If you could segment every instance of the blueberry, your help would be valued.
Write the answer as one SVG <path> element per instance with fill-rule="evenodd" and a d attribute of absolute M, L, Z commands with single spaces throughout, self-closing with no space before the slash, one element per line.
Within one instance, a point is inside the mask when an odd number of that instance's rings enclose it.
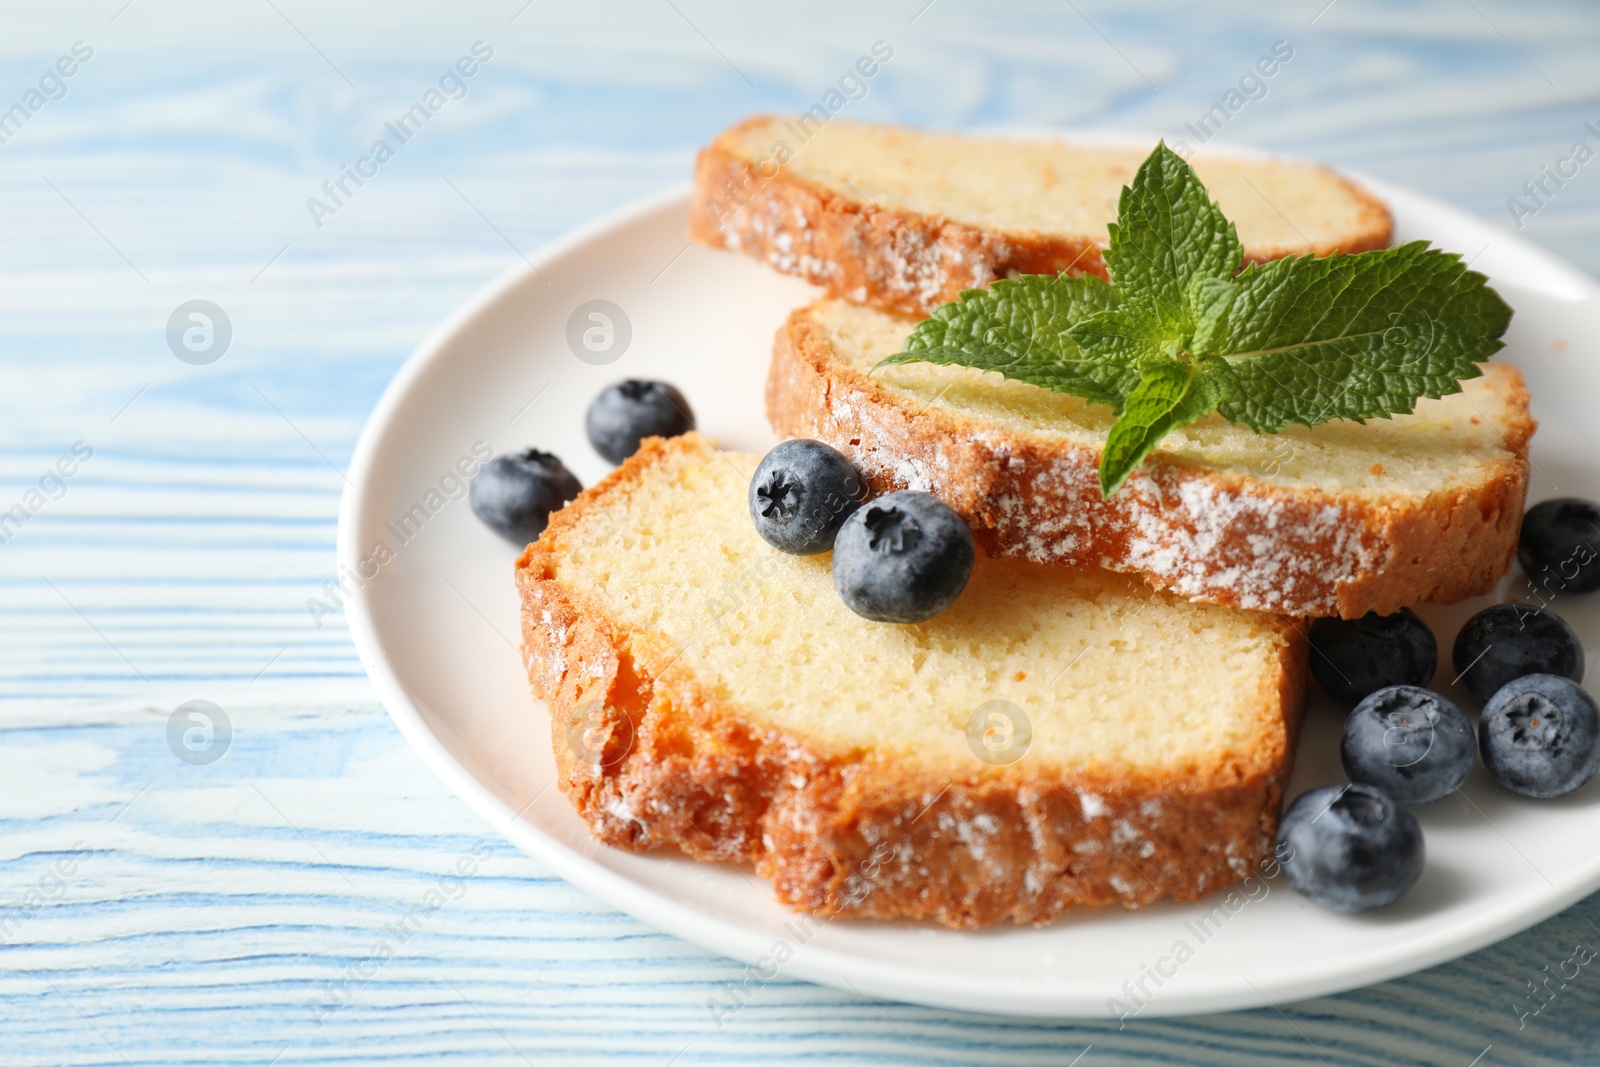
<path fill-rule="evenodd" d="M 1300 795 L 1283 815 L 1278 829 L 1276 854 L 1291 888 L 1331 911 L 1352 914 L 1388 905 L 1403 895 L 1419 879 L 1426 855 L 1421 828 L 1412 812 L 1382 789 L 1362 784 L 1315 788 Z"/>
<path fill-rule="evenodd" d="M 668 383 L 634 379 L 629 379 L 609 386 L 599 394 L 591 404 L 586 415 L 586 429 L 589 440 L 598 453 L 613 464 L 620 464 L 635 452 L 644 438 L 651 436 L 673 437 L 695 429 L 694 417 L 686 400 L 678 389 Z"/>
<path fill-rule="evenodd" d="M 1465 713 L 1450 700 L 1426 689 L 1410 685 L 1397 685 L 1378 690 L 1360 701 L 1345 722 L 1340 750 L 1343 766 L 1351 781 L 1382 789 L 1402 804 L 1413 806 L 1433 802 L 1455 791 L 1468 778 L 1476 759 L 1476 736 Z"/>
<path fill-rule="evenodd" d="M 1542 502 L 1527 510 L 1523 518 L 1518 547 L 1518 560 L 1531 580 L 1553 592 L 1587 593 L 1600 589 L 1600 504 L 1577 498 L 1559 498 Z"/>
<path fill-rule="evenodd" d="M 1486 767 L 1503 786 L 1523 795 L 1543 798 L 1561 796 L 1582 786 L 1600 770 L 1600 708 L 1589 694 L 1571 678 L 1548 674 L 1530 674 L 1512 680 L 1495 693 L 1480 715 L 1479 742 Z"/>
<path fill-rule="evenodd" d="M 1585 659 L 1577 636 L 1561 617 L 1542 607 L 1524 604 L 1499 604 L 1490 606 L 1469 619 L 1456 638 L 1453 649 L 1454 666 L 1465 686 L 1480 702 L 1485 702 L 1510 680 L 1529 674 L 1558 674 L 1581 682 Z"/>
<path fill-rule="evenodd" d="M 519 453 L 497 456 L 484 465 L 473 478 L 469 496 L 471 508 L 480 520 L 503 537 L 520 547 L 536 539 L 546 528 L 550 514 L 578 495 L 583 487 L 555 455 L 531 449 Z"/>
<path fill-rule="evenodd" d="M 1384 687 L 1396 685 L 1427 686 L 1436 670 L 1438 657 L 1436 638 L 1425 622 L 1407 607 L 1387 616 L 1371 612 L 1357 619 L 1324 618 L 1313 621 L 1310 628 L 1311 672 L 1324 689 L 1341 700 L 1353 703 Z"/>
<path fill-rule="evenodd" d="M 765 455 L 751 480 L 748 497 L 750 513 L 759 534 L 772 546 L 789 554 L 806 555 L 830 550 L 843 523 L 868 498 L 865 482 L 846 458 L 835 449 L 814 440 L 799 439 L 782 442 Z"/>
<path fill-rule="evenodd" d="M 873 621 L 904 623 L 920 622 L 940 613 L 958 597 L 970 577 L 975 557 L 974 539 L 964 521 L 947 505 L 929 493 L 907 490 L 888 494 L 861 507 L 847 518 L 836 537 L 832 566 L 835 587 L 848 608 Z"/>

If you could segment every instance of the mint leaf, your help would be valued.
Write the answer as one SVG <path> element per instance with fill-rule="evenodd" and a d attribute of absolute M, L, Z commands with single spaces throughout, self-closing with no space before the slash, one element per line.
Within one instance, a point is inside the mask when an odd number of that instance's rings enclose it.
<path fill-rule="evenodd" d="M 1133 372 L 1124 389 L 1124 395 L 1138 381 L 1138 367 L 1149 360 L 1175 358 L 1180 346 L 1180 339 L 1161 315 L 1160 311 L 1148 301 L 1140 299 L 1089 316 L 1065 332 L 1085 357 L 1128 368 Z"/>
<path fill-rule="evenodd" d="M 1195 338 L 1196 346 L 1228 360 L 1229 394 L 1219 399 L 1218 411 L 1229 420 L 1263 432 L 1276 432 L 1293 423 L 1311 426 L 1335 418 L 1363 419 L 1413 411 L 1417 397 L 1438 397 L 1459 391 L 1459 381 L 1479 376 L 1477 364 L 1501 349 L 1512 311 L 1479 273 L 1467 270 L 1457 256 L 1433 250 L 1422 241 L 1353 256 L 1297 257 L 1251 266 L 1232 283 L 1228 304 Z"/>
<path fill-rule="evenodd" d="M 1110 496 L 1169 431 L 1213 412 L 1263 433 L 1340 418 L 1361 420 L 1413 411 L 1417 398 L 1454 394 L 1501 346 L 1512 312 L 1481 275 L 1466 268 L 1458 257 L 1418 243 L 1355 255 L 1303 256 L 1254 265 L 1235 275 L 1243 256 L 1237 234 L 1188 165 L 1160 143 L 1123 191 L 1105 258 L 1113 285 L 1087 278 L 1033 276 L 1000 281 L 987 291 L 968 291 L 914 330 L 903 351 L 878 366 L 924 361 L 973 367 L 1108 405 L 1117 413 L 1100 463 L 1101 491 Z"/>
<path fill-rule="evenodd" d="M 1120 388 L 1121 377 L 1116 368 L 1099 361 L 1086 360 L 1066 331 L 1077 321 L 1114 306 L 1121 300 L 1117 290 L 1099 278 L 1032 275 L 996 281 L 991 289 L 964 291 L 957 302 L 945 304 L 912 331 L 902 352 L 881 361 L 876 367 L 922 362 L 972 367 L 1116 407 L 1125 389 Z"/>
<path fill-rule="evenodd" d="M 1163 321 L 1178 327 L 1193 319 L 1187 294 L 1195 277 L 1229 279 L 1240 267 L 1244 253 L 1235 228 L 1215 205 L 1190 166 L 1161 142 L 1140 167 L 1131 185 L 1123 188 L 1119 201 L 1118 220 L 1109 227 L 1109 247 L 1103 254 L 1111 279 L 1126 295 L 1147 300 Z"/>
<path fill-rule="evenodd" d="M 1208 415 L 1213 407 L 1209 376 L 1202 367 L 1192 362 L 1164 359 L 1147 364 L 1124 403 L 1122 411 L 1109 433 L 1099 470 L 1102 496 L 1109 497 L 1169 431 Z"/>
<path fill-rule="evenodd" d="M 1206 351 L 1206 339 L 1215 332 L 1218 321 L 1230 310 L 1234 293 L 1233 279 L 1229 278 L 1195 277 L 1190 283 L 1186 296 L 1192 315 L 1191 328 L 1185 348 L 1195 351 Z"/>

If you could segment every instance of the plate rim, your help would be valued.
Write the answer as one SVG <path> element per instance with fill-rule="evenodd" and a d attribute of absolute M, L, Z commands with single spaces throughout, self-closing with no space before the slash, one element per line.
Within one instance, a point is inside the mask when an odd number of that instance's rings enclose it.
<path fill-rule="evenodd" d="M 552 779 L 520 810 L 514 811 L 449 751 L 388 664 L 365 594 L 360 592 L 346 603 L 347 625 L 361 662 L 387 712 L 429 769 L 497 832 L 571 882 L 640 921 L 748 965 L 770 950 L 770 935 L 685 905 L 572 849 L 520 816 L 557 784 Z M 625 203 L 573 229 L 498 273 L 461 303 L 425 336 L 391 379 L 364 424 L 354 450 L 340 504 L 336 544 L 338 566 L 355 566 L 361 555 L 356 536 L 378 458 L 378 442 L 390 431 L 414 384 L 478 316 L 554 262 L 601 237 L 681 204 L 686 212 L 693 183 L 684 181 Z M 937 980 L 915 967 L 855 957 L 814 943 L 784 965 L 787 974 L 833 988 L 941 1008 L 1023 1019 L 1113 1019 L 1104 1005 L 1039 996 L 998 1006 L 992 1000 L 977 1004 L 954 983 Z M 1503 908 L 1472 926 L 1469 936 L 1438 937 L 1439 943 L 1407 954 L 1396 950 L 1381 959 L 1307 975 L 1275 985 L 1273 1005 L 1340 993 L 1411 974 L 1467 955 L 1538 924 L 1600 889 L 1600 868 L 1530 909 Z M 1264 1006 L 1260 992 L 1242 980 L 1158 998 L 1138 1014 L 1143 1018 L 1223 1012 Z M 1430 195 L 1342 168 L 1338 173 L 1367 188 L 1392 208 L 1395 197 L 1480 225 L 1494 225 L 1481 217 Z M 1518 251 L 1580 286 L 1582 303 L 1600 296 L 1600 281 L 1518 234 L 1494 226 Z M 1079 140 L 1093 144 L 1095 130 Z"/>

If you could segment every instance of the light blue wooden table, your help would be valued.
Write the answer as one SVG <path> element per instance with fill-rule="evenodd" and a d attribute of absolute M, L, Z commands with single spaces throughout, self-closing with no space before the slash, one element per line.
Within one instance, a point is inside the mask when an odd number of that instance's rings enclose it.
<path fill-rule="evenodd" d="M 306 0 L 100 0 L 0 8 L 0 109 L 0 181 L 0 511 L 20 506 L 0 540 L 0 1064 L 699 1062 L 1390 1064 L 1600 1064 L 1600 966 L 1544 986 L 1578 941 L 1600 945 L 1600 898 L 1592 898 L 1507 943 L 1404 980 L 1323 1000 L 1213 1018 L 1051 1026 L 894 1005 L 778 980 L 719 1030 L 705 1004 L 739 967 L 604 908 L 516 852 L 433 779 L 376 704 L 337 615 L 317 627 L 305 605 L 334 574 L 334 522 L 346 460 L 378 393 L 425 331 L 498 271 L 579 222 L 686 177 L 696 145 L 746 112 L 809 107 L 876 40 L 895 53 L 853 114 L 929 125 L 1135 126 L 1180 140 L 1280 40 L 1293 56 L 1231 113 L 1214 140 L 1307 154 L 1427 191 L 1525 233 L 1592 272 L 1600 273 L 1600 162 L 1520 214 L 1506 202 L 1600 123 L 1600 9 L 1591 2 L 1294 0 L 1281 4 L 1033 3 L 992 10 L 966 0 L 816 3 L 779 11 L 699 0 L 588 4 L 525 0 L 351 8 Z M 482 60 L 421 132 L 334 203 L 324 189 L 477 42 Z M 233 335 L 222 358 L 201 366 L 176 359 L 166 333 L 174 309 L 199 298 L 223 308 Z M 190 735 L 205 764 L 168 723 L 192 699 L 223 708 L 232 737 Z M 1529 983 L 1557 991 L 1535 1015 Z"/>

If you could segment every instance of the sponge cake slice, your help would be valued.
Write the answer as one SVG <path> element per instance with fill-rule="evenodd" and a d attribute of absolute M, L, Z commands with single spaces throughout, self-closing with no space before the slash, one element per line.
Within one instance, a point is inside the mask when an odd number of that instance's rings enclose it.
<path fill-rule="evenodd" d="M 1246 876 L 1269 850 L 1298 728 L 1307 652 L 1292 623 L 1272 616 L 1186 602 L 1111 573 L 980 558 L 965 592 L 948 611 L 920 625 L 867 622 L 843 606 L 831 583 L 829 554 L 796 558 L 768 547 L 747 516 L 747 487 L 759 456 L 721 453 L 693 434 L 649 441 L 621 467 L 560 511 L 517 563 L 525 657 L 534 693 L 549 703 L 560 786 L 600 841 L 629 849 L 675 848 L 698 859 L 754 862 L 787 905 L 822 915 L 928 918 L 957 927 L 1046 920 L 1075 904 L 1143 904 L 1164 896 L 1191 900 Z"/>

